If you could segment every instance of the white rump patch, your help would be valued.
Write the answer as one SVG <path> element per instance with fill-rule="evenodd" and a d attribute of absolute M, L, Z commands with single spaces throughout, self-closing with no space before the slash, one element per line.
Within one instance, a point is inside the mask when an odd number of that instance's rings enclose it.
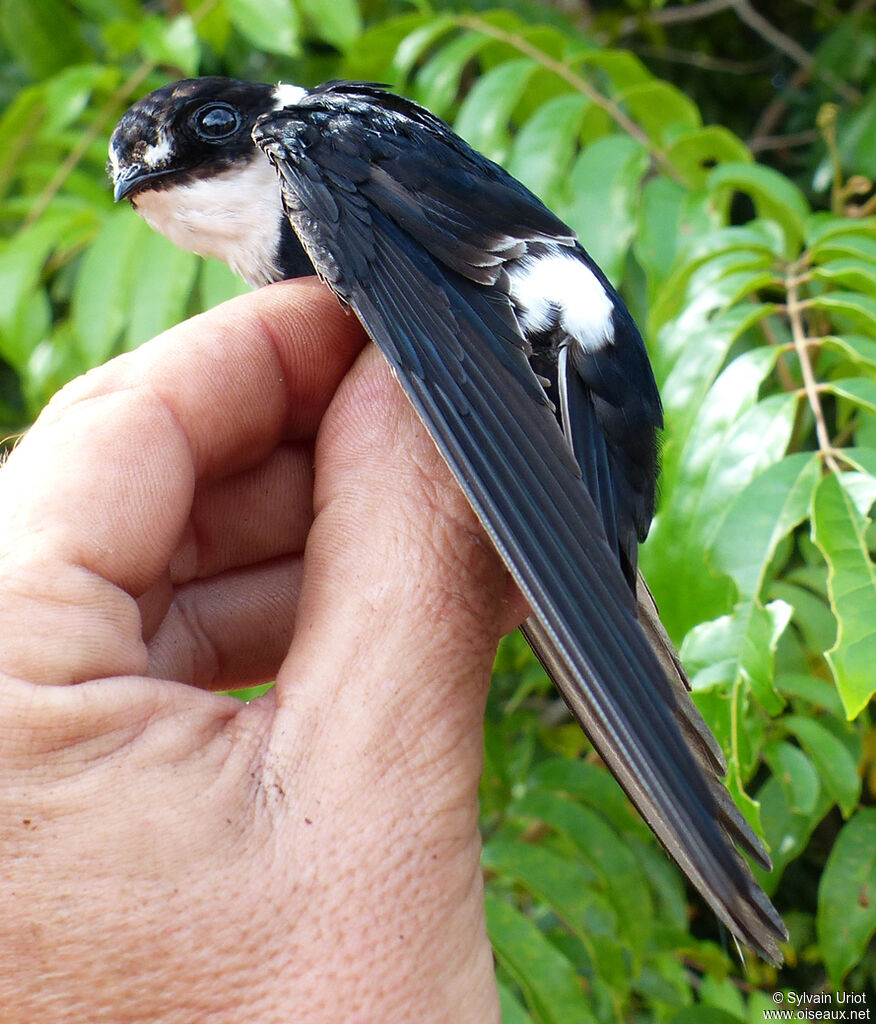
<path fill-rule="evenodd" d="M 276 100 L 274 109 L 279 110 L 285 107 L 295 105 L 301 101 L 307 94 L 308 90 L 298 86 L 281 82 L 277 84 L 274 90 L 274 95 Z"/>
<path fill-rule="evenodd" d="M 522 328 L 532 331 L 540 331 L 559 326 L 580 344 L 585 351 L 595 351 L 614 341 L 614 329 L 612 321 L 613 302 L 598 279 L 585 263 L 571 252 L 556 248 L 543 255 L 523 258 L 508 269 L 511 284 L 510 293 Z"/>
<path fill-rule="evenodd" d="M 271 164 L 261 151 L 257 151 L 248 162 L 207 178 L 201 178 L 163 190 L 146 190 L 134 196 L 133 203 L 138 213 L 157 231 L 163 234 L 180 247 L 203 256 L 212 256 L 224 261 L 251 286 L 259 287 L 283 277 L 277 265 L 283 209 L 278 178 Z"/>

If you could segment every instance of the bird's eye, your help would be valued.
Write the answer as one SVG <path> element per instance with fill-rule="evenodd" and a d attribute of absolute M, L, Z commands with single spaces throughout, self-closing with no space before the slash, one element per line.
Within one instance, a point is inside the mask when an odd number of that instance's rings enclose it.
<path fill-rule="evenodd" d="M 232 107 L 226 104 L 213 103 L 197 109 L 193 117 L 193 123 L 195 131 L 203 140 L 211 142 L 224 140 L 236 132 L 241 124 L 241 118 L 238 112 Z"/>

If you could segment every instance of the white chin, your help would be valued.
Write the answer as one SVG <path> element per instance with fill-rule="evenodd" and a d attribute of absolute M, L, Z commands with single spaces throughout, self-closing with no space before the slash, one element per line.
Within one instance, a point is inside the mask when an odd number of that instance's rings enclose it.
<path fill-rule="evenodd" d="M 222 260 L 254 288 L 279 279 L 283 276 L 278 266 L 281 226 L 284 215 L 277 176 L 266 157 L 258 151 L 249 161 L 209 177 L 201 178 L 163 190 L 147 190 L 137 195 L 134 204 L 137 211 L 151 227 L 183 249 Z"/>

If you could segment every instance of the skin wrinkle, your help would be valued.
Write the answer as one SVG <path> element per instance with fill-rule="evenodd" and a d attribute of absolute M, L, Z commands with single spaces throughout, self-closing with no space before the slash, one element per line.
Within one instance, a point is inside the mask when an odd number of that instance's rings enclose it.
<path fill-rule="evenodd" d="M 72 617 L 79 621 L 83 616 L 80 601 L 90 579 L 101 591 L 93 599 L 96 605 L 105 594 L 109 600 L 102 604 L 103 614 L 99 623 L 89 635 L 88 648 L 95 656 L 82 666 L 78 674 L 63 673 L 59 678 L 48 678 L 51 672 L 58 671 L 65 662 L 67 651 L 62 637 L 53 632 L 46 634 L 40 628 L 41 616 L 31 617 L 27 633 L 12 628 L 5 633 L 0 627 L 0 657 L 5 656 L 13 662 L 25 651 L 38 635 L 41 639 L 43 677 L 35 681 L 67 685 L 78 683 L 94 674 L 107 674 L 103 661 L 124 660 L 126 668 L 134 671 L 146 669 L 147 656 L 140 632 L 140 622 L 135 600 L 119 590 L 99 573 L 82 564 L 69 562 L 54 570 L 50 576 L 28 559 L 25 565 L 19 565 L 17 576 L 25 574 L 26 586 L 17 585 L 8 565 L 0 577 L 5 598 L 0 611 L 0 624 L 8 611 L 9 605 L 17 595 L 24 605 L 53 607 L 57 609 L 69 608 Z M 37 585 L 40 579 L 49 580 L 52 590 Z M 74 576 L 74 585 L 71 591 L 67 571 Z M 66 588 L 62 594 L 57 591 L 62 585 Z"/>
<path fill-rule="evenodd" d="M 311 492 L 313 453 L 305 441 L 282 442 L 264 462 L 227 480 L 220 480 L 201 489 L 194 499 L 188 523 L 171 563 L 174 582 L 181 583 L 215 574 L 229 567 L 225 549 L 243 533 L 258 547 L 252 556 L 252 565 L 269 557 L 278 550 L 299 552 L 303 550 L 313 518 L 310 500 L 296 508 L 291 502 L 297 493 Z M 275 516 L 267 521 L 259 518 L 261 500 L 271 501 L 278 494 L 290 494 L 290 504 L 279 517 Z M 277 542 L 275 534 L 280 534 L 283 541 Z"/>
<path fill-rule="evenodd" d="M 273 680 L 292 637 L 294 610 L 301 587 L 301 559 L 297 554 L 220 573 L 216 578 L 196 579 L 175 588 L 160 627 L 150 642 L 150 675 L 170 675 L 206 689 L 222 689 L 227 684 L 252 685 Z M 279 620 L 272 632 L 272 641 L 277 644 L 277 656 L 268 662 L 263 660 L 264 648 L 252 651 L 246 647 L 246 629 L 238 626 L 236 619 L 241 614 Z M 188 630 L 185 611 L 190 605 L 199 606 L 211 617 L 208 626 L 198 619 L 198 630 Z M 267 593 L 253 601 L 247 597 L 247 589 L 255 573 L 265 577 Z M 194 653 L 187 668 L 173 661 L 173 647 L 185 648 L 194 643 Z M 217 649 L 235 641 L 241 646 L 232 665 Z M 211 645 L 204 658 L 198 656 L 200 636 L 214 634 L 218 641 Z M 240 674 L 249 668 L 249 676 L 245 680 Z M 216 628 L 217 622 L 224 624 L 224 628 Z M 210 650 L 216 651 L 211 660 Z"/>
<path fill-rule="evenodd" d="M 200 620 L 198 602 L 175 599 L 173 606 L 175 617 L 182 625 L 183 631 L 192 641 L 194 649 L 191 679 L 205 678 L 214 679 L 223 677 L 222 661 L 217 644 L 212 641 L 208 630 L 204 628 Z M 202 668 L 206 664 L 208 669 Z"/>
<path fill-rule="evenodd" d="M 122 749 L 133 745 L 144 734 L 153 718 L 149 716 L 133 721 L 125 714 L 114 714 L 108 709 L 104 715 L 104 727 L 98 735 L 71 748 L 69 735 L 78 728 L 78 710 L 84 705 L 83 688 L 94 684 L 85 682 L 76 687 L 62 690 L 53 688 L 46 696 L 55 694 L 73 698 L 72 702 L 65 700 L 60 708 L 48 708 L 43 692 L 28 681 L 23 681 L 39 710 L 39 717 L 44 724 L 39 733 L 32 735 L 33 748 L 18 769 L 28 771 L 28 785 L 34 788 L 35 799 L 50 803 L 53 790 L 46 784 L 70 783 L 97 772 L 114 759 Z M 64 795 L 57 800 L 58 811 L 50 817 L 64 817 L 75 805 Z"/>

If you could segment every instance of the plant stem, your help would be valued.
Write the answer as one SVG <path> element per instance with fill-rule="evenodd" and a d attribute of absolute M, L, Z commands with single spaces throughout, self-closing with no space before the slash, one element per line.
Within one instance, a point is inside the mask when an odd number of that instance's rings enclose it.
<path fill-rule="evenodd" d="M 803 320 L 806 303 L 799 295 L 800 275 L 800 266 L 792 265 L 786 274 L 787 314 L 790 325 L 795 350 L 800 364 L 805 393 L 814 417 L 817 439 L 820 453 L 826 466 L 835 474 L 840 474 L 840 468 L 835 456 L 836 452 L 828 431 L 820 398 L 819 390 L 813 369 L 810 350 L 812 339 L 807 336 Z"/>
<path fill-rule="evenodd" d="M 668 176 L 678 183 L 683 183 L 682 178 L 663 150 L 655 146 L 644 131 L 614 102 L 594 88 L 588 80 L 564 63 L 555 59 L 518 34 L 504 31 L 476 17 L 463 16 L 458 19 L 460 26 L 492 37 L 513 47 L 562 79 L 589 99 L 593 104 L 606 112 L 621 128 L 645 147 Z"/>

